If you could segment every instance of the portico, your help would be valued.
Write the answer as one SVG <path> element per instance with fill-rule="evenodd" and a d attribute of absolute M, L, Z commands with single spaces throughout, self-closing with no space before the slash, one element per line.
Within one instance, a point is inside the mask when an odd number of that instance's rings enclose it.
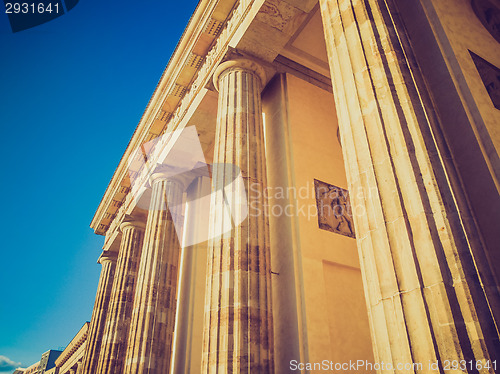
<path fill-rule="evenodd" d="M 83 373 L 128 373 L 289 373 L 291 360 L 300 363 L 328 361 L 342 363 L 351 360 L 394 364 L 381 372 L 434 372 L 427 367 L 398 370 L 397 363 L 426 363 L 446 360 L 491 362 L 500 356 L 498 325 L 500 307 L 497 234 L 487 229 L 486 217 L 498 223 L 500 212 L 483 207 L 475 188 L 480 188 L 492 206 L 499 206 L 496 160 L 500 139 L 491 130 L 500 120 L 488 107 L 473 107 L 473 100 L 487 100 L 487 93 L 475 89 L 481 79 L 464 62 L 457 68 L 444 61 L 461 61 L 467 40 L 449 31 L 450 18 L 442 6 L 450 0 L 416 1 L 414 16 L 421 17 L 423 37 L 439 41 L 437 50 L 424 51 L 415 40 L 415 26 L 409 14 L 392 1 L 205 0 L 200 2 L 156 89 L 94 216 L 91 227 L 106 238 L 101 259 L 102 271 L 85 350 Z M 432 58 L 444 84 L 462 79 L 467 83 L 452 87 L 456 96 L 473 98 L 441 103 L 435 77 L 425 73 Z M 464 149 L 444 114 L 455 107 L 468 147 Z M 266 195 L 267 188 L 298 192 L 303 187 L 307 194 Z M 495 41 L 484 33 L 479 53 L 489 50 Z M 479 20 L 464 25 L 477 34 L 482 26 Z M 478 165 L 474 172 L 461 153 L 466 152 Z M 467 1 L 458 2 L 464 13 L 472 12 Z M 500 55 L 489 53 L 489 58 L 500 66 Z M 455 49 L 439 48 L 446 39 Z M 494 369 L 483 367 L 476 372 L 493 373 Z M 472 115 L 459 117 L 459 109 Z M 481 180 L 472 182 L 469 172 Z"/>

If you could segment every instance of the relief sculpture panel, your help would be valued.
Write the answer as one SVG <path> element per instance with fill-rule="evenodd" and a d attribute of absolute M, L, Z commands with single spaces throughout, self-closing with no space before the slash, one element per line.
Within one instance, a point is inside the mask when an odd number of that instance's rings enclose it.
<path fill-rule="evenodd" d="M 348 190 L 314 179 L 314 182 L 318 215 L 318 220 L 319 228 L 325 230 L 329 231 L 350 237 L 355 239 L 355 233 Z"/>

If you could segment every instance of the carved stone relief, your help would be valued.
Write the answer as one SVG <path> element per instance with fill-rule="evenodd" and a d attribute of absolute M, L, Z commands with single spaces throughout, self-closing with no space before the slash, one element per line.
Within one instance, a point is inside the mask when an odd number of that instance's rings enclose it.
<path fill-rule="evenodd" d="M 316 196 L 316 200 L 318 215 L 318 220 L 319 228 L 325 230 L 329 231 L 350 237 L 355 238 L 355 232 L 353 223 L 351 207 L 349 199 L 349 194 L 348 190 L 320 181 L 315 179 L 314 181 Z"/>

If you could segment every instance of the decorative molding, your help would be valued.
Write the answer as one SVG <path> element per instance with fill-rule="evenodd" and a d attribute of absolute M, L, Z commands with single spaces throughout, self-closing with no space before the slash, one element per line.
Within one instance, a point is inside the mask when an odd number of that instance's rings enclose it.
<path fill-rule="evenodd" d="M 171 97 L 172 96 L 175 96 L 180 98 L 183 97 L 187 89 L 187 87 L 181 85 L 176 83 L 175 85 L 170 92 Z"/>
<path fill-rule="evenodd" d="M 201 56 L 194 53 L 191 53 L 191 54 L 186 64 L 186 66 L 193 68 L 198 69 L 202 66 L 204 60 L 204 56 Z"/>
<path fill-rule="evenodd" d="M 213 36 L 217 36 L 223 26 L 223 23 L 212 18 L 211 18 L 209 22 L 203 31 L 209 35 Z"/>
<path fill-rule="evenodd" d="M 156 117 L 156 119 L 162 122 L 166 122 L 168 118 L 170 113 L 169 113 L 165 110 L 164 109 L 160 109 Z"/>
<path fill-rule="evenodd" d="M 86 322 L 74 337 L 56 360 L 55 363 L 57 367 L 62 367 L 71 357 L 86 341 L 88 333 L 89 322 Z"/>

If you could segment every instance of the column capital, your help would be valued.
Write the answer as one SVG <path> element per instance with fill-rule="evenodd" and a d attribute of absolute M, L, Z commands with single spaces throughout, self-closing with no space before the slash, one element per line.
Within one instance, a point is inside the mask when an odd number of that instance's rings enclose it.
<path fill-rule="evenodd" d="M 103 264 L 108 261 L 111 262 L 116 262 L 117 258 L 117 252 L 111 251 L 107 250 L 109 251 L 103 251 L 98 260 L 98 263 Z"/>
<path fill-rule="evenodd" d="M 162 180 L 166 180 L 172 182 L 178 183 L 181 187 L 182 190 L 184 190 L 194 178 L 194 175 L 186 171 L 177 169 L 173 167 L 166 165 L 162 165 L 153 172 L 150 177 L 150 185 L 152 186 L 157 181 Z"/>
<path fill-rule="evenodd" d="M 122 233 L 126 228 L 131 227 L 142 230 L 144 230 L 146 225 L 145 222 L 139 220 L 131 217 L 125 220 L 120 224 L 119 229 Z"/>
<path fill-rule="evenodd" d="M 252 73 L 260 79 L 262 89 L 266 81 L 266 74 L 264 69 L 261 65 L 254 61 L 246 58 L 237 58 L 221 63 L 217 68 L 213 76 L 213 82 L 216 89 L 219 90 L 219 80 L 223 73 L 233 70 L 240 70 L 247 71 Z"/>

